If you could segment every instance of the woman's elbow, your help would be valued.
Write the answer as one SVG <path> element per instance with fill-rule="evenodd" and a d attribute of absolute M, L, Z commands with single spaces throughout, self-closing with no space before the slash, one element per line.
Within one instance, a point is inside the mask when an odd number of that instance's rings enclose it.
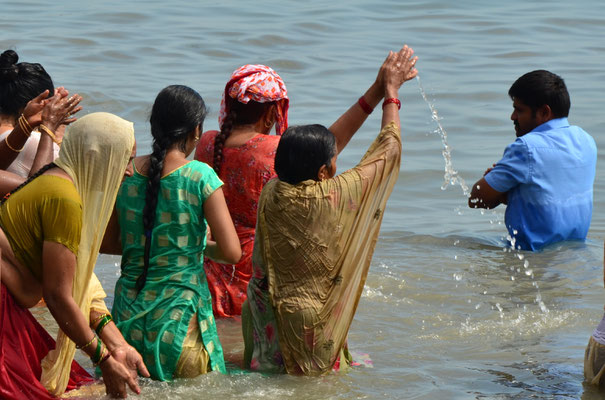
<path fill-rule="evenodd" d="M 237 264 L 240 260 L 242 255 L 242 251 L 240 246 L 238 242 L 237 246 L 233 246 L 225 251 L 224 254 L 224 260 L 231 264 Z"/>
<path fill-rule="evenodd" d="M 71 294 L 67 294 L 62 291 L 58 288 L 44 288 L 43 292 L 43 296 L 44 300 L 48 307 L 52 311 L 65 309 L 65 305 L 68 301 L 68 298 L 71 297 Z"/>

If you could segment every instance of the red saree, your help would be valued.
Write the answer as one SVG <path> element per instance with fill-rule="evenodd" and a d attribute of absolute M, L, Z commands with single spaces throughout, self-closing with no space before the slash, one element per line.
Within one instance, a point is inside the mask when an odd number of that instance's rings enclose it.
<path fill-rule="evenodd" d="M 260 134 L 247 141 L 244 145 L 234 148 L 224 147 L 223 152 L 223 161 L 218 175 L 224 183 L 223 190 L 228 208 L 238 234 L 242 251 L 242 256 L 239 263 L 235 265 L 220 264 L 205 258 L 204 267 L 213 301 L 213 309 L 215 317 L 229 317 L 241 315 L 241 307 L 247 296 L 247 286 L 252 274 L 251 258 L 253 249 L 257 212 L 257 204 L 262 188 L 271 178 L 275 177 L 274 164 L 275 152 L 280 139 L 278 136 Z M 214 140 L 218 131 L 207 131 L 202 136 L 195 153 L 195 159 L 213 166 Z"/>
<path fill-rule="evenodd" d="M 16 303 L 13 297 L 2 283 L 0 290 L 0 399 L 55 399 L 39 381 L 41 373 L 41 361 L 49 351 L 55 348 L 55 341 L 37 321 L 29 311 Z M 71 390 L 88 383 L 94 382 L 92 378 L 83 368 L 73 361 L 67 390 Z"/>

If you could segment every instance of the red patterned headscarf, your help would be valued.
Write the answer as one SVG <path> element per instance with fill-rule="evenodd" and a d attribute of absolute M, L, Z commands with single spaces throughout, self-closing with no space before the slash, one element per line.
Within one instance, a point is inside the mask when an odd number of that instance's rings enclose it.
<path fill-rule="evenodd" d="M 225 88 L 221 102 L 219 117 L 219 127 L 222 128 L 223 123 L 229 111 L 225 100 L 227 96 L 241 103 L 247 104 L 251 100 L 261 103 L 271 102 L 276 101 L 276 132 L 279 136 L 288 128 L 288 117 L 289 99 L 287 96 L 287 90 L 284 82 L 278 74 L 272 69 L 264 65 L 244 65 L 233 72 L 231 77 Z"/>

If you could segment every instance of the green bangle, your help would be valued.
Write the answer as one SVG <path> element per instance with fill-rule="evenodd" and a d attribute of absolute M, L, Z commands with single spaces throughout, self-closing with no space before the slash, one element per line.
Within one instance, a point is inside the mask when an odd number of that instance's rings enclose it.
<path fill-rule="evenodd" d="M 113 320 L 111 316 L 112 315 L 107 314 L 101 319 L 99 323 L 95 329 L 96 334 L 100 336 L 101 333 L 104 328 L 107 324 Z"/>
<path fill-rule="evenodd" d="M 91 362 L 92 360 L 93 364 L 97 364 L 100 360 L 101 358 L 103 345 L 101 340 L 99 337 L 96 350 L 94 356 L 91 357 Z"/>

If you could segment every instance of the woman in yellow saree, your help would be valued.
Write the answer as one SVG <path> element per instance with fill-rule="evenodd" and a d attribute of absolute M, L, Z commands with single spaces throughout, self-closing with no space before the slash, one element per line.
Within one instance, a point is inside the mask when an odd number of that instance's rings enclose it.
<path fill-rule="evenodd" d="M 354 129 L 344 129 L 351 135 L 331 134 L 343 130 L 332 127 L 332 132 L 321 125 L 309 125 L 289 128 L 282 137 L 276 153 L 275 166 L 278 177 L 265 186 L 259 199 L 256 235 L 253 256 L 253 276 L 248 287 L 248 305 L 243 305 L 242 320 L 245 345 L 244 365 L 252 370 L 311 375 L 319 375 L 349 364 L 350 360 L 346 346 L 347 334 L 360 298 L 379 231 L 386 202 L 398 177 L 401 152 L 398 88 L 417 74 L 412 49 L 405 46 L 397 53 L 391 52 L 381 67 L 375 83 L 335 124 L 345 124 Z M 384 97 L 381 131 L 357 166 L 335 177 L 336 157 L 375 106 Z"/>
<path fill-rule="evenodd" d="M 62 395 L 68 386 L 76 345 L 91 357 L 92 362 L 100 367 L 108 395 L 126 397 L 126 384 L 135 392 L 140 392 L 136 379 L 137 371 L 149 376 L 141 357 L 123 338 L 112 321 L 103 300 L 105 294 L 93 272 L 103 235 L 114 206 L 117 192 L 124 175 L 132 175 L 132 168 L 126 167 L 136 151 L 133 124 L 109 113 L 92 113 L 83 117 L 73 124 L 65 136 L 58 159 L 41 169 L 0 203 L 0 247 L 1 251 L 0 320 L 0 397 L 13 399 L 30 398 L 44 399 Z M 26 309 L 36 304 L 42 296 L 60 329 L 55 345 Z M 44 347 L 24 345 L 29 342 L 45 343 Z"/>

